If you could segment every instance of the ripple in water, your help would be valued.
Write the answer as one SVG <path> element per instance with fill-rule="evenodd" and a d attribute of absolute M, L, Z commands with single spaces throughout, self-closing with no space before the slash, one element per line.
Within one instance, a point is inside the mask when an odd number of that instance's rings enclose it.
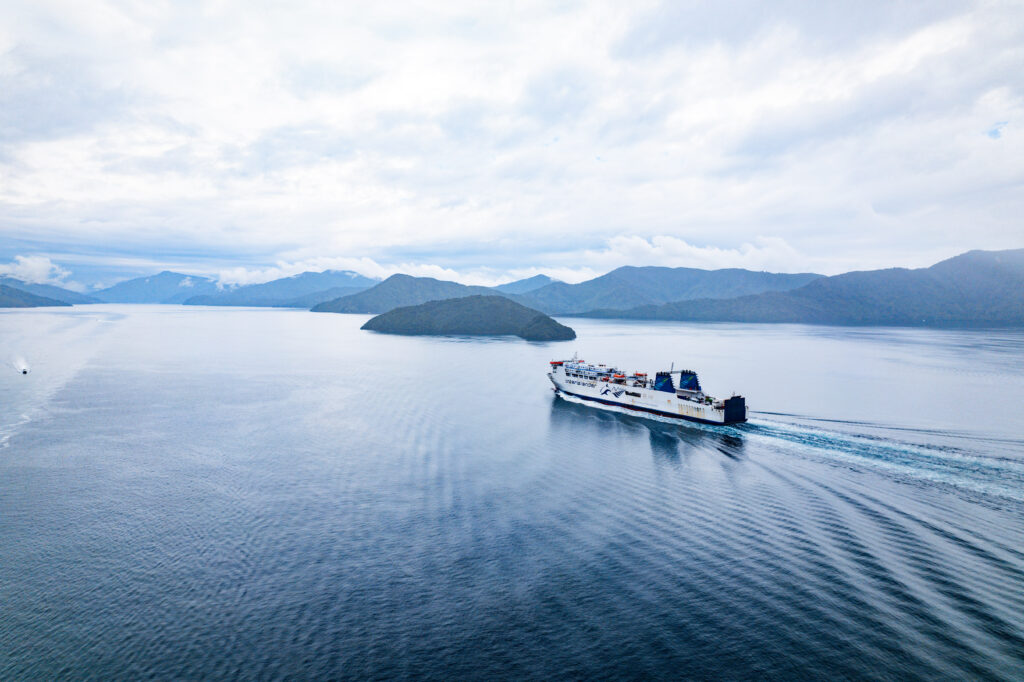
<path fill-rule="evenodd" d="M 987 392 L 994 404 L 1019 404 L 1024 387 L 1011 371 L 1024 355 L 1019 336 L 913 330 L 873 332 L 727 325 L 632 325 L 573 320 L 580 337 L 572 345 L 392 337 L 359 332 L 364 317 L 273 311 L 101 306 L 4 317 L 4 343 L 47 342 L 35 365 L 47 389 L 16 393 L 12 377 L 0 379 L 8 406 L 34 414 L 14 429 L 0 455 L 0 678 L 250 677 L 561 678 L 681 677 L 1020 678 L 1024 675 L 1024 581 L 1021 417 L 997 407 L 990 424 L 969 411 L 950 412 L 938 387 L 956 364 L 962 392 Z M 653 370 L 681 340 L 712 391 L 741 386 L 758 413 L 742 428 L 685 426 L 605 411 L 554 397 L 542 371 L 549 359 L 579 351 Z M 73 321 L 84 309 L 112 316 L 100 327 Z"/>

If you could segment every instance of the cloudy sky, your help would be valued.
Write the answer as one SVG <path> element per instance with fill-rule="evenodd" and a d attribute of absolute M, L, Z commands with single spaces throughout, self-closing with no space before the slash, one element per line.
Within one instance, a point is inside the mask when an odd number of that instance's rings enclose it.
<path fill-rule="evenodd" d="M 167 268 L 216 276 L 227 282 L 253 282 L 310 269 L 348 268 L 379 277 L 399 270 L 485 284 L 543 272 L 575 282 L 624 264 L 837 272 L 898 265 L 920 267 L 972 248 L 1024 247 L 1024 5 L 1018 2 L 671 2 L 357 3 L 11 0 L 0 4 L 0 271 L 83 287 Z"/>

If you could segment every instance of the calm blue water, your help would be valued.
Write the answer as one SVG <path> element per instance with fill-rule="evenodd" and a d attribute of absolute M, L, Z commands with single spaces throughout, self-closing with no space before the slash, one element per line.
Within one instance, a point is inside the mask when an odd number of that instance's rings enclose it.
<path fill-rule="evenodd" d="M 396 337 L 358 331 L 366 317 L 273 310 L 127 306 L 0 312 L 0 522 L 0 679 L 63 678 L 641 678 L 1023 678 L 1024 659 L 1024 333 L 612 322 L 567 319 L 580 336 L 571 343 L 531 344 L 520 340 Z M 672 362 L 696 368 L 710 394 L 743 392 L 755 413 L 743 428 L 689 427 L 600 411 L 555 398 L 544 375 L 548 360 L 576 352 L 585 359 L 651 372 Z"/>

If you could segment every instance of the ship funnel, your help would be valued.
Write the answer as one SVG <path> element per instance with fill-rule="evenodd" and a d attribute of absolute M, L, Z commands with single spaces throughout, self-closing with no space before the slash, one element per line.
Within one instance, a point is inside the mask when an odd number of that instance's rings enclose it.
<path fill-rule="evenodd" d="M 656 373 L 654 388 L 655 390 L 673 393 L 675 392 L 672 377 L 670 372 L 661 371 Z"/>
<path fill-rule="evenodd" d="M 679 384 L 678 389 L 695 392 L 702 392 L 699 382 L 697 374 L 691 371 L 683 370 L 680 374 Z"/>

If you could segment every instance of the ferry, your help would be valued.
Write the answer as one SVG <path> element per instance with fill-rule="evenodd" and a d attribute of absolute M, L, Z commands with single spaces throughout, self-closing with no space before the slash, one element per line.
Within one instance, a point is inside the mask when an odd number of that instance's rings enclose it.
<path fill-rule="evenodd" d="M 590 364 L 575 358 L 571 360 L 551 360 L 548 376 L 557 394 L 572 396 L 594 403 L 598 407 L 613 406 L 648 414 L 713 425 L 730 425 L 747 421 L 747 409 L 744 396 L 735 395 L 722 401 L 703 394 L 696 371 L 671 369 L 657 372 L 653 380 L 644 373 L 629 373 L 601 364 Z M 673 378 L 678 374 L 678 382 Z"/>

